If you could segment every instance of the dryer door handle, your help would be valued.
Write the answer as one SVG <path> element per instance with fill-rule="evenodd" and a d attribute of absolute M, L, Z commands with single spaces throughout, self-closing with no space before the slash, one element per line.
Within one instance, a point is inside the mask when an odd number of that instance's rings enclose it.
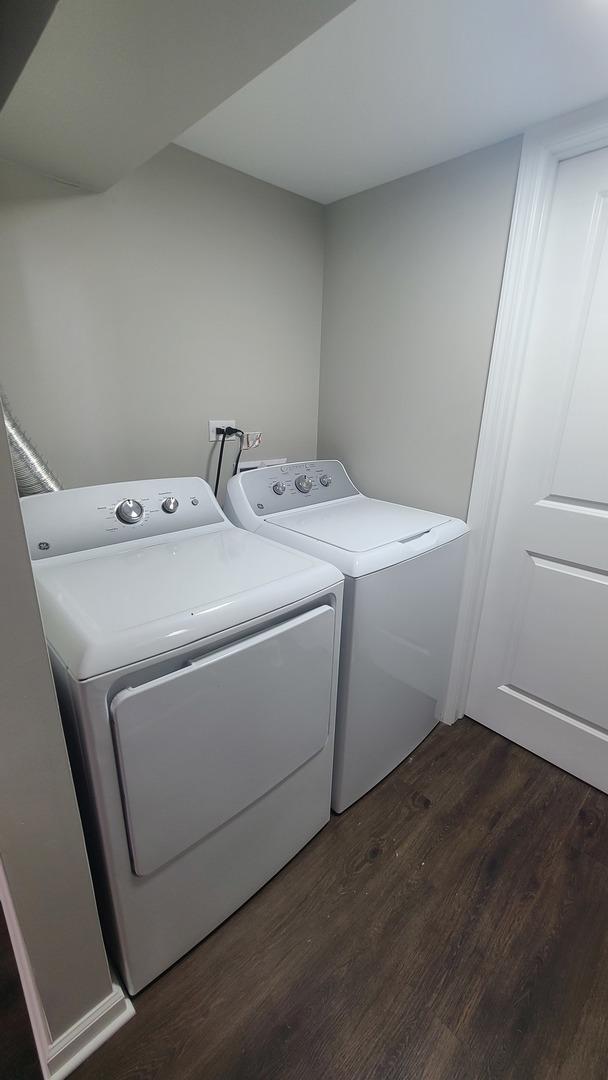
<path fill-rule="evenodd" d="M 188 661 L 187 667 L 202 668 L 222 657 L 227 657 L 242 652 L 250 647 L 253 638 L 256 644 L 274 639 L 289 631 L 305 625 L 318 618 L 319 614 L 325 612 L 333 612 L 331 605 L 323 604 L 293 618 L 283 621 L 268 629 L 243 638 L 232 644 L 214 651 L 200 658 Z"/>

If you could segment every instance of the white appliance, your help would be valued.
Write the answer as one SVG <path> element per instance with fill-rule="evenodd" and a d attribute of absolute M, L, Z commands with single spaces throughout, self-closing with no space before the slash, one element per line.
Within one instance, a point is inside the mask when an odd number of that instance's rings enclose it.
<path fill-rule="evenodd" d="M 231 520 L 242 527 L 333 563 L 345 575 L 345 586 L 332 805 L 337 812 L 343 811 L 396 767 L 438 723 L 447 686 L 464 565 L 467 526 L 460 520 L 366 497 L 355 487 L 339 460 L 294 463 L 237 475 L 228 484 L 226 511 Z"/>
<path fill-rule="evenodd" d="M 135 993 L 197 943 L 275 874 L 329 819 L 343 575 L 334 566 L 238 529 L 227 521 L 206 483 L 197 477 L 114 484 L 31 496 L 22 500 L 23 515 L 102 911 L 128 991 Z"/>

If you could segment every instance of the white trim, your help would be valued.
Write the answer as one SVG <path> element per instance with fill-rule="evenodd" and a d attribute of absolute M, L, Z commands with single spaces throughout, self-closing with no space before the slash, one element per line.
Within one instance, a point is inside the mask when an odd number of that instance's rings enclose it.
<path fill-rule="evenodd" d="M 0 857 L 0 899 L 13 949 L 40 1063 L 43 1080 L 62 1080 L 135 1014 L 134 1006 L 121 987 L 113 981 L 111 993 L 95 1006 L 64 1033 L 52 1042 L 45 1014 L 39 995 L 28 953 L 19 925 L 3 864 Z"/>
<path fill-rule="evenodd" d="M 61 1036 L 47 1047 L 48 1075 L 53 1080 L 62 1080 L 134 1015 L 134 1006 L 118 984 L 114 983 L 111 993 L 86 1014 Z"/>
<path fill-rule="evenodd" d="M 465 712 L 471 672 L 515 415 L 519 389 L 546 230 L 558 165 L 561 161 L 608 145 L 608 99 L 530 129 L 524 137 L 491 359 L 467 521 L 471 529 L 464 585 L 447 696 L 442 719 L 451 724 Z"/>
<path fill-rule="evenodd" d="M 34 978 L 32 968 L 26 946 L 23 938 L 10 892 L 4 866 L 0 857 L 0 900 L 13 950 L 27 1008 L 42 1072 L 43 1080 L 49 1080 L 50 1075 L 47 1063 L 47 1050 L 50 1039 L 50 1034 Z"/>

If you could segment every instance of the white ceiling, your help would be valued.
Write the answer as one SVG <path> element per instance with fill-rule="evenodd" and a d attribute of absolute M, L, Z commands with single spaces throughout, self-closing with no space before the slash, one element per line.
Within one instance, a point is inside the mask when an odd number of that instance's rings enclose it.
<path fill-rule="evenodd" d="M 608 95 L 608 0 L 358 0 L 351 6 L 186 131 L 176 142 L 184 147 L 324 204 L 521 132 L 526 126 Z"/>
<path fill-rule="evenodd" d="M 102 190 L 160 150 L 184 128 L 216 106 L 337 14 L 353 0 L 211 0 L 60 0 L 0 114 L 0 156 L 75 184 Z M 52 0 L 12 0 L 12 19 L 4 19 L 5 0 L 1 0 L 3 38 L 8 37 L 13 50 L 23 51 L 23 39 L 31 35 L 32 22 L 52 6 Z M 0 59 L 9 50 L 0 46 Z"/>

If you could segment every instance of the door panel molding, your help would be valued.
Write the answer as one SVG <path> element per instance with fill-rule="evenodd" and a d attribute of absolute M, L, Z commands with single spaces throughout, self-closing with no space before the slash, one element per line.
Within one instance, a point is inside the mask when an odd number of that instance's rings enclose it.
<path fill-rule="evenodd" d="M 605 790 L 605 765 L 608 748 L 608 733 L 564 710 L 511 686 L 503 685 L 497 688 L 503 696 L 505 705 L 504 716 L 499 713 L 492 724 L 492 729 L 525 747 L 540 757 L 601 790 Z M 531 726 L 529 720 L 529 709 L 531 702 L 536 706 L 535 723 Z"/>
<path fill-rule="evenodd" d="M 583 513 L 587 513 L 604 515 L 608 514 L 608 503 L 596 502 L 579 498 L 573 499 L 569 497 L 552 493 L 537 502 L 536 505 L 542 508 L 556 508 L 566 509 L 570 512 Z"/>
<path fill-rule="evenodd" d="M 606 585 L 608 576 L 608 569 L 600 569 L 581 563 L 559 558 L 555 556 L 531 551 L 527 551 L 534 565 L 552 570 L 558 572 L 572 574 L 587 578 Z"/>
<path fill-rule="evenodd" d="M 608 733 L 604 726 L 595 723 L 550 701 L 511 683 L 502 685 L 497 689 L 502 693 L 508 694 L 527 704 L 543 710 L 558 720 L 571 722 L 577 726 L 583 736 L 587 734 L 600 735 L 603 741 L 608 741 Z M 547 757 L 545 751 L 543 756 Z"/>
<path fill-rule="evenodd" d="M 456 635 L 452 666 L 443 717 L 444 722 L 452 723 L 465 713 L 471 674 L 514 421 L 543 253 L 559 162 L 608 146 L 608 98 L 596 104 L 529 129 L 524 136 L 491 358 L 467 520 L 471 528 L 463 594 Z M 588 512 L 604 513 L 603 509 L 580 507 Z"/>

